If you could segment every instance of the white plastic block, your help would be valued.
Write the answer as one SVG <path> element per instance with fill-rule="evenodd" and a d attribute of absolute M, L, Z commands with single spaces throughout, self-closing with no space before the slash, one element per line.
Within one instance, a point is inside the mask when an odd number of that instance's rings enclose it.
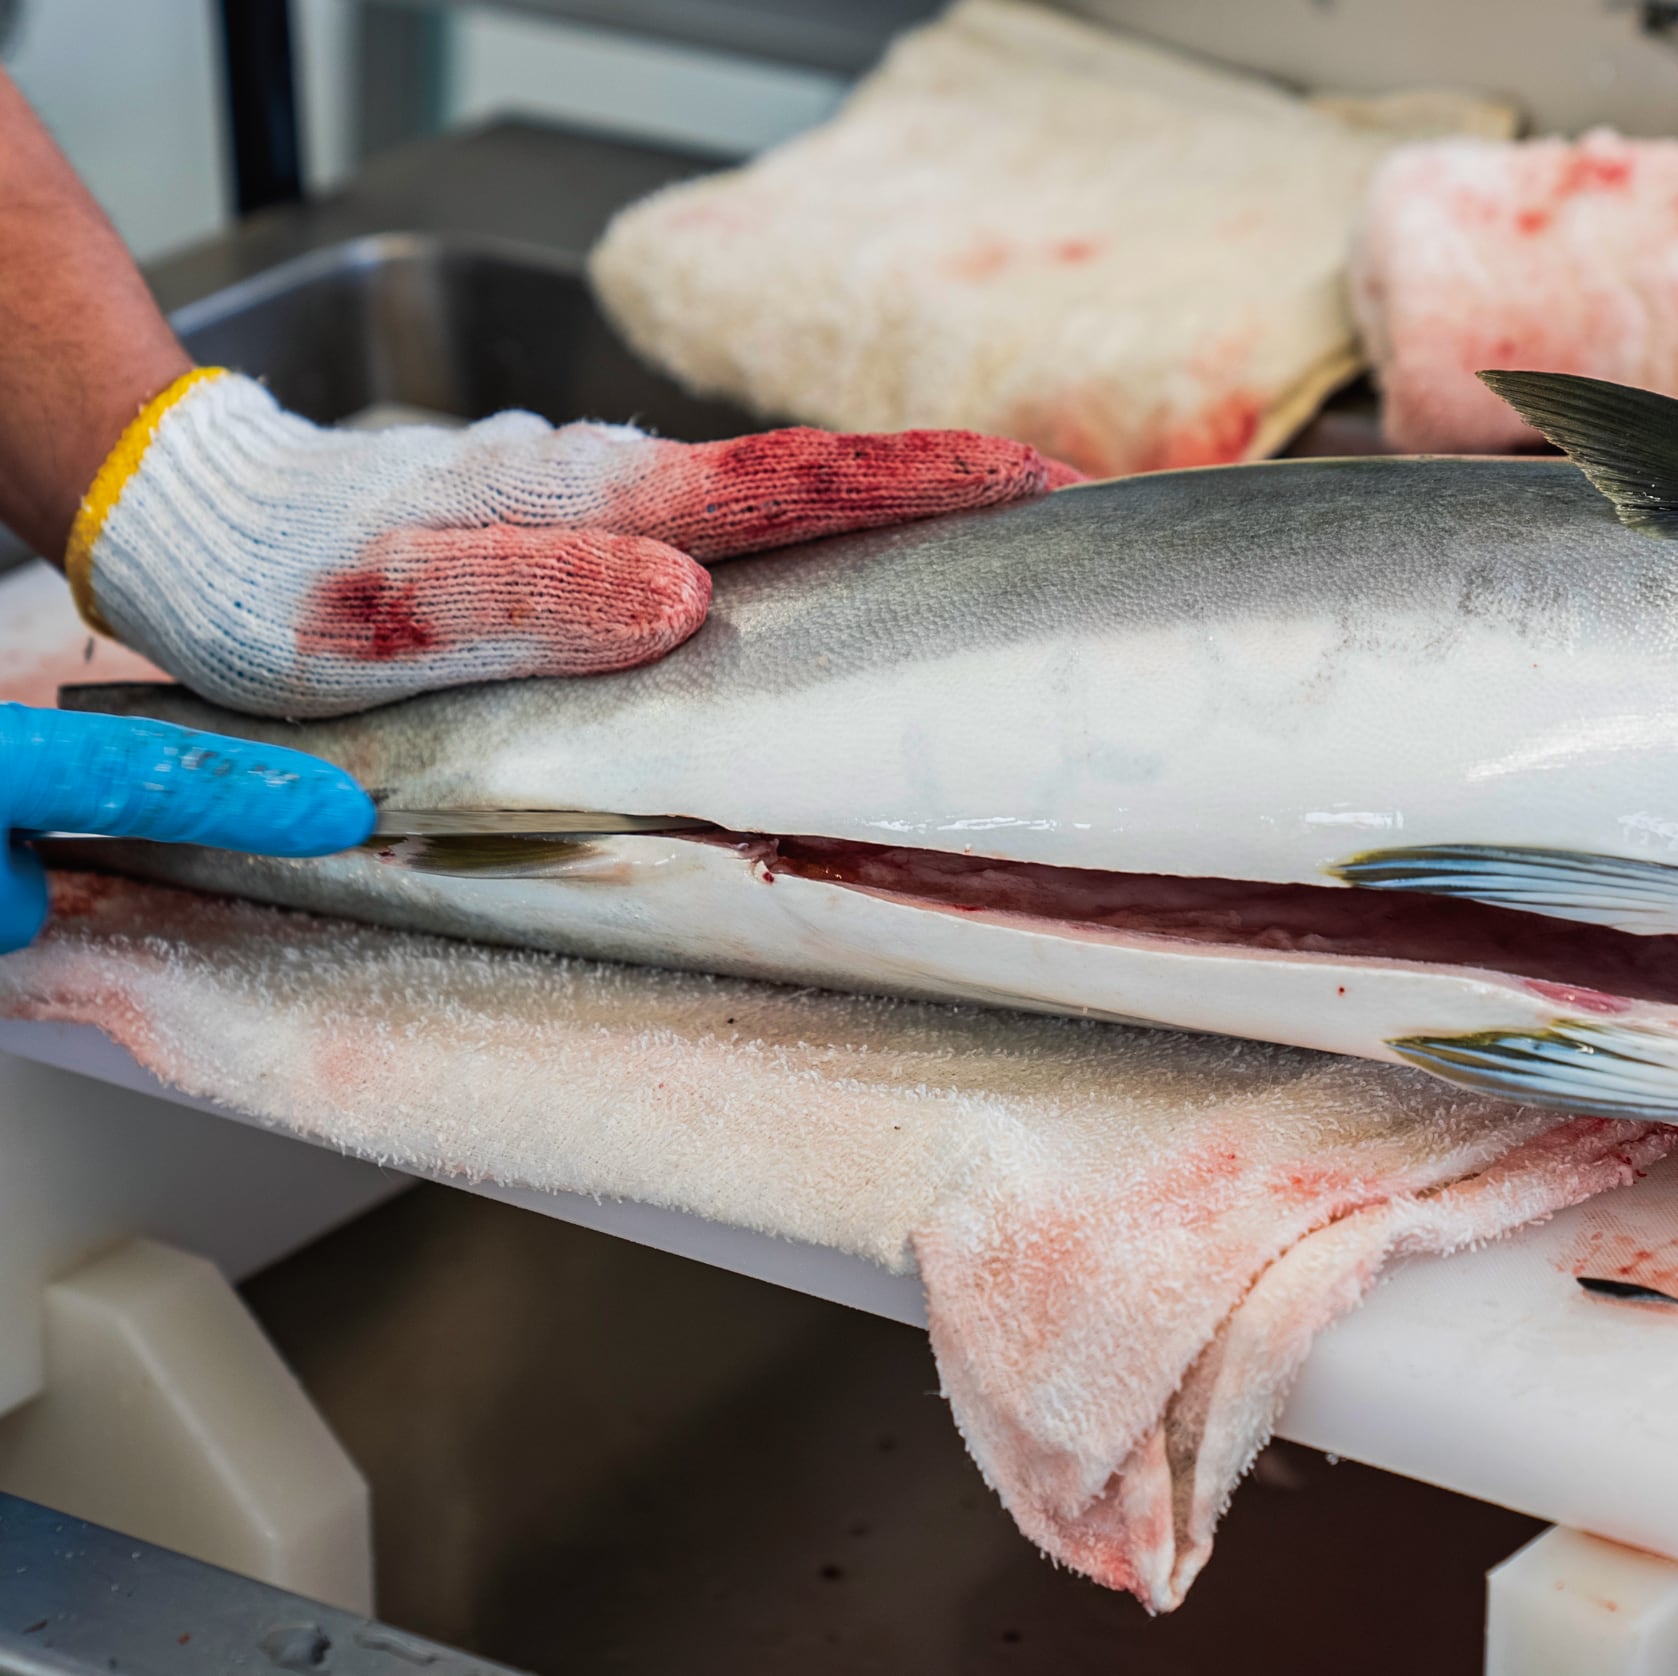
<path fill-rule="evenodd" d="M 1486 1676 L 1669 1676 L 1678 1671 L 1678 1562 L 1558 1526 L 1536 1538 L 1488 1574 Z"/>
<path fill-rule="evenodd" d="M 116 1045 L 80 1026 L 45 1025 L 39 1041 L 66 1064 L 119 1062 L 135 1086 L 128 1089 L 0 1052 L 0 1416 L 42 1389 L 42 1298 L 48 1283 L 123 1240 L 143 1235 L 208 1256 L 237 1281 L 403 1188 L 406 1179 L 331 1151 L 190 1107 L 148 1079 Z"/>
<path fill-rule="evenodd" d="M 365 1482 L 226 1279 L 212 1263 L 152 1242 L 135 1239 L 46 1289 L 46 1389 L 0 1422 L 0 1489 L 282 1588 L 353 1610 L 372 1611 L 370 1500 Z"/>

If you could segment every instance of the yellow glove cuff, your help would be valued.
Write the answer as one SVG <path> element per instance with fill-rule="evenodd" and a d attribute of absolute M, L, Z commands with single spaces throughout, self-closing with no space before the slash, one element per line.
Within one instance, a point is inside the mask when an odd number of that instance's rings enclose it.
<path fill-rule="evenodd" d="M 147 403 L 127 426 L 102 465 L 77 511 L 65 553 L 65 570 L 78 611 L 89 627 L 100 633 L 117 639 L 99 610 L 93 593 L 93 552 L 101 532 L 127 486 L 138 471 L 163 417 L 197 385 L 224 376 L 226 368 L 197 368 L 183 375 Z"/>

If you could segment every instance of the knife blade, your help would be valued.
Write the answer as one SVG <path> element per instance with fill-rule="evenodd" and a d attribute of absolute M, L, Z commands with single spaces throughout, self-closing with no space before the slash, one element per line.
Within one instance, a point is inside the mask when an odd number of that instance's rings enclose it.
<path fill-rule="evenodd" d="M 518 835 L 578 838 L 720 830 L 714 824 L 683 816 L 654 816 L 570 810 L 519 810 L 493 809 L 410 810 L 379 808 L 372 835 L 396 837 L 443 836 L 495 836 Z"/>
<path fill-rule="evenodd" d="M 714 824 L 684 816 L 652 816 L 577 810 L 471 809 L 421 810 L 379 808 L 371 836 L 375 838 L 515 836 L 577 840 L 643 834 L 661 834 L 720 831 Z M 52 831 L 16 833 L 17 838 L 57 842 L 114 841 L 93 833 Z"/>

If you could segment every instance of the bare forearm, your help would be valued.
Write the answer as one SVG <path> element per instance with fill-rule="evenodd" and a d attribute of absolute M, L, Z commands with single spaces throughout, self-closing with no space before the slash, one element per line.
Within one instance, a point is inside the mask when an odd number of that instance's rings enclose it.
<path fill-rule="evenodd" d="M 122 431 L 142 406 L 192 364 L 156 307 L 122 242 L 12 83 L 0 71 L 0 520 L 45 556 L 60 561 L 79 500 Z"/>

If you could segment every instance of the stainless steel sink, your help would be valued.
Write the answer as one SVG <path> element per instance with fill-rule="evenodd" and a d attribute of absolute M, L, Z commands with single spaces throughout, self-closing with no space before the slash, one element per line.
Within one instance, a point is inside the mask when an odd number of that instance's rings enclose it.
<path fill-rule="evenodd" d="M 557 422 L 578 418 L 638 421 L 664 434 L 697 440 L 739 434 L 754 423 L 734 407 L 694 399 L 642 365 L 617 339 L 594 305 L 579 267 L 566 258 L 518 246 L 417 235 L 385 235 L 327 248 L 179 310 L 171 319 L 189 350 L 203 364 L 226 365 L 264 379 L 283 403 L 317 422 L 334 423 L 374 406 L 399 405 L 472 420 L 514 406 Z"/>
<path fill-rule="evenodd" d="M 265 380 L 282 403 L 320 423 L 334 423 L 381 406 L 409 407 L 469 420 L 515 406 L 558 422 L 579 418 L 637 422 L 669 436 L 698 441 L 739 434 L 760 424 L 729 405 L 694 399 L 637 361 L 604 321 L 574 260 L 526 247 L 475 240 L 400 234 L 370 237 L 322 249 L 178 310 L 170 318 L 188 350 L 202 364 L 229 366 Z M 0 529 L 0 569 L 29 556 L 20 544 Z"/>

